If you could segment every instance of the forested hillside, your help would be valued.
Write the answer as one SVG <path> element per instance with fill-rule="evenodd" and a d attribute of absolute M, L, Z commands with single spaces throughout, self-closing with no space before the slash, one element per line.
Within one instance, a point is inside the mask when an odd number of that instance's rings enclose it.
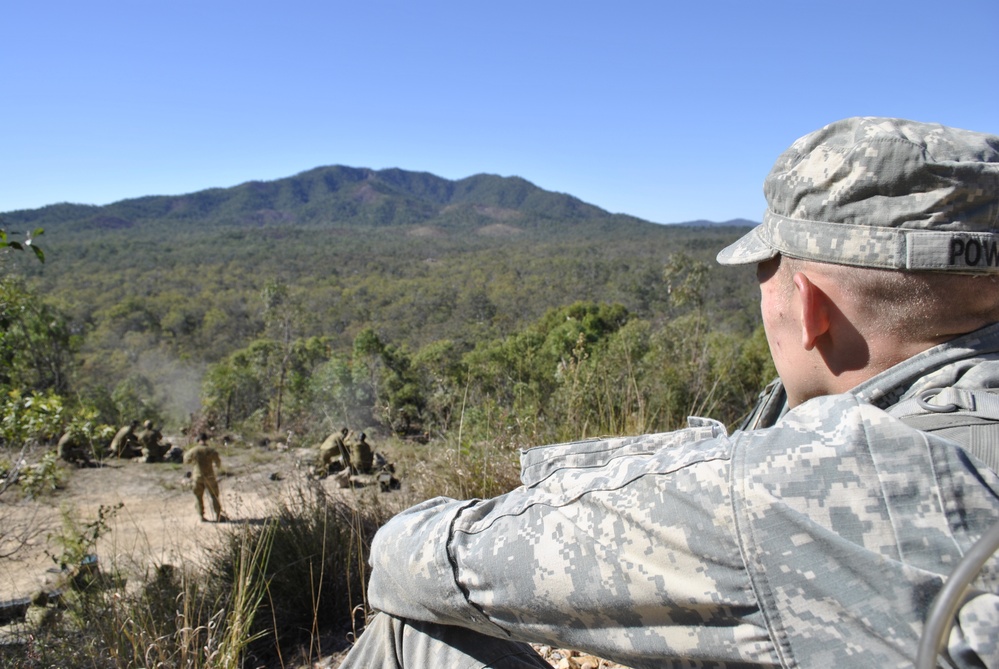
<path fill-rule="evenodd" d="M 659 225 L 603 211 L 572 196 L 544 191 L 522 179 L 480 175 L 457 181 L 401 170 L 376 171 L 336 166 L 313 169 L 290 178 L 175 196 L 150 196 L 100 207 L 66 204 L 3 214 L 3 227 L 12 230 L 43 228 L 44 265 L 26 257 L 4 258 L 6 323 L 4 354 L 12 366 L 3 383 L 38 392 L 49 390 L 81 399 L 110 423 L 140 414 L 180 425 L 196 413 L 201 419 L 230 426 L 250 420 L 260 430 L 287 428 L 309 430 L 325 415 L 406 433 L 445 430 L 459 400 L 467 411 L 495 403 L 498 411 L 527 412 L 536 426 L 551 418 L 548 406 L 568 365 L 590 365 L 626 331 L 635 339 L 628 354 L 632 387 L 658 352 L 664 373 L 676 355 L 706 355 L 707 335 L 747 342 L 758 324 L 752 269 L 722 269 L 711 262 L 718 249 L 745 231 L 746 220 L 727 225 Z M 40 370 L 23 357 L 26 345 L 50 361 Z M 676 341 L 654 343 L 673 327 Z M 585 429 L 609 429 L 605 418 Z M 607 379 L 622 370 L 602 370 Z"/>
<path fill-rule="evenodd" d="M 129 593 L 122 587 L 86 588 L 70 601 L 65 630 L 45 637 L 44 650 L 61 667 L 85 645 L 96 658 L 153 657 L 161 666 L 185 665 L 217 645 L 258 666 L 309 666 L 325 639 L 344 639 L 356 623 L 371 536 L 395 503 L 404 506 L 442 495 L 487 498 L 517 486 L 519 448 L 607 434 L 637 434 L 674 429 L 693 413 L 736 424 L 774 372 L 759 319 L 753 268 L 721 268 L 712 261 L 716 251 L 746 231 L 745 222 L 664 226 L 606 212 L 566 195 L 546 192 L 521 179 L 481 175 L 454 182 L 424 174 L 329 167 L 285 179 L 171 197 L 148 197 L 97 207 L 64 204 L 0 216 L 0 484 L 0 493 L 25 505 L 0 508 L 0 557 L 25 554 L 38 527 L 33 513 L 17 514 L 22 507 L 66 505 L 65 482 L 87 477 L 68 462 L 97 466 L 102 486 L 115 474 L 147 471 L 123 466 L 108 447 L 112 436 L 126 422 L 151 420 L 185 448 L 203 431 L 225 451 L 228 496 L 240 484 L 295 478 L 291 500 L 279 500 L 270 522 L 235 523 L 217 534 L 220 544 L 208 550 L 207 567 L 160 565 L 152 552 L 127 555 Z M 325 436 L 346 426 L 391 459 L 398 494 L 337 495 L 309 461 Z M 61 562 L 77 564 L 103 541 L 119 547 L 125 543 L 109 522 L 125 501 L 84 520 L 65 510 Z M 138 500 L 152 500 L 154 516 L 163 485 L 177 486 L 179 464 L 161 464 L 166 477 L 129 499 L 126 514 L 139 519 Z M 254 480 L 254 461 L 275 467 L 276 457 L 290 466 Z M 25 250 L 29 233 L 41 248 L 44 262 Z M 108 573 L 125 573 L 123 565 L 112 557 Z"/>

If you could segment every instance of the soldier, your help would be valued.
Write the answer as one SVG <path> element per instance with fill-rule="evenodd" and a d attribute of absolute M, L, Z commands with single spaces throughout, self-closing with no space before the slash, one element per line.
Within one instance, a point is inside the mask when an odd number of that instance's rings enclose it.
<path fill-rule="evenodd" d="M 142 452 L 135 434 L 135 429 L 138 425 L 138 420 L 133 420 L 127 425 L 120 428 L 113 438 L 109 448 L 109 453 L 111 457 L 122 458 L 130 458 L 135 457 Z"/>
<path fill-rule="evenodd" d="M 764 327 L 779 377 L 742 428 L 734 433 L 708 418 L 691 418 L 690 427 L 676 432 L 552 445 L 522 452 L 522 486 L 493 500 L 429 500 L 392 519 L 377 532 L 370 550 L 369 602 L 380 611 L 341 667 L 548 667 L 527 641 L 580 649 L 627 666 L 912 667 L 931 602 L 959 562 L 999 520 L 999 406 L 990 390 L 999 388 L 999 136 L 888 118 L 851 118 L 803 137 L 779 158 L 763 186 L 768 205 L 762 224 L 717 255 L 722 264 L 756 264 Z M 999 667 L 999 556 L 992 556 L 955 608 L 957 625 L 945 639 L 947 666 Z"/>
<path fill-rule="evenodd" d="M 356 441 L 351 442 L 350 449 L 350 462 L 355 472 L 362 474 L 370 474 L 373 468 L 374 456 L 371 446 L 366 442 L 366 434 L 362 432 Z"/>
<path fill-rule="evenodd" d="M 194 485 L 193 490 L 196 500 L 196 506 L 201 520 L 205 521 L 203 497 L 206 490 L 210 497 L 216 523 L 228 520 L 222 511 L 219 494 L 219 489 L 215 471 L 216 467 L 221 468 L 221 460 L 217 451 L 212 447 L 208 445 L 208 436 L 204 433 L 200 433 L 196 446 L 188 450 L 184 455 L 184 463 L 195 465 L 192 476 Z"/>
<path fill-rule="evenodd" d="M 321 478 L 344 469 L 349 469 L 350 463 L 350 455 L 345 444 L 345 440 L 349 432 L 348 427 L 343 427 L 340 432 L 329 435 L 320 447 L 315 470 L 315 474 Z"/>
<path fill-rule="evenodd" d="M 79 431 L 71 427 L 62 436 L 57 445 L 58 457 L 65 462 L 73 464 L 78 467 L 89 467 L 94 465 L 90 457 L 90 447 L 85 438 Z"/>
<path fill-rule="evenodd" d="M 137 438 L 139 444 L 146 463 L 155 463 L 162 462 L 166 453 L 170 450 L 171 444 L 162 442 L 162 433 L 158 430 L 154 428 L 152 421 L 146 420 L 143 425 L 143 429 L 138 433 Z"/>

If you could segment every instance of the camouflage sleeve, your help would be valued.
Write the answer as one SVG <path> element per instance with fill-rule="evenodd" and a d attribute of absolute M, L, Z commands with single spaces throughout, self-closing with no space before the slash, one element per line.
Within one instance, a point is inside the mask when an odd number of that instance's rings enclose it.
<path fill-rule="evenodd" d="M 953 442 L 915 429 L 851 395 L 821 397 L 793 409 L 771 428 L 727 435 L 710 424 L 666 435 L 591 441 L 532 449 L 523 455 L 522 487 L 490 501 L 433 499 L 394 518 L 377 534 L 372 550 L 371 604 L 400 617 L 465 626 L 489 634 L 582 649 L 629 666 L 660 666 L 672 658 L 687 666 L 911 666 L 930 602 L 959 559 L 999 517 L 999 477 Z M 955 666 L 991 666 L 998 660 L 994 633 L 999 617 L 999 557 L 993 557 L 975 580 L 978 596 L 962 608 L 948 644 Z"/>
<path fill-rule="evenodd" d="M 767 613 L 768 624 L 786 665 L 912 667 L 930 602 L 961 557 L 999 516 L 999 484 L 994 473 L 969 458 L 956 443 L 915 429 L 849 394 L 815 399 L 791 411 L 773 429 L 738 434 L 733 458 L 735 514 L 755 592 Z M 999 612 L 994 594 L 962 616 L 960 635 L 951 638 L 952 655 L 991 657 L 986 663 L 959 663 L 955 666 L 994 666 L 996 645 L 982 644 L 978 629 L 983 618 L 995 633 Z M 978 587 L 993 592 L 999 583 L 999 558 L 994 558 L 979 576 Z"/>
<path fill-rule="evenodd" d="M 506 495 L 487 501 L 431 500 L 396 517 L 379 532 L 372 548 L 373 569 L 369 594 L 373 606 L 398 616 L 464 626 L 488 634 L 584 649 L 634 667 L 651 657 L 774 663 L 773 648 L 741 557 L 730 492 L 731 442 L 716 425 L 673 433 L 626 439 L 600 440 L 535 449 L 525 454 L 523 476 L 526 484 Z"/>

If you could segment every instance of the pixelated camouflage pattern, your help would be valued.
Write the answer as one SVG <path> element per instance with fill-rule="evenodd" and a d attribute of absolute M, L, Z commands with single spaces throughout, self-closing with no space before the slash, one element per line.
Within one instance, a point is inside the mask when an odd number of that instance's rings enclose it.
<path fill-rule="evenodd" d="M 530 449 L 522 454 L 522 487 L 485 502 L 432 499 L 397 516 L 379 531 L 372 547 L 369 599 L 374 607 L 398 617 L 464 627 L 487 635 L 581 649 L 635 668 L 668 666 L 911 667 L 930 602 L 960 558 L 999 517 L 999 477 L 952 442 L 911 428 L 884 411 L 895 401 L 935 383 L 999 387 L 999 323 L 928 351 L 866 382 L 853 393 L 816 398 L 789 411 L 771 427 L 731 434 L 713 420 L 693 419 L 691 428 L 671 433 L 595 440 Z M 948 647 L 955 666 L 999 666 L 999 559 L 993 558 L 975 581 L 976 595 L 962 609 Z"/>
<path fill-rule="evenodd" d="M 898 119 L 858 116 L 833 123 L 796 141 L 777 161 L 763 184 L 768 207 L 761 225 L 717 255 L 721 264 L 757 263 L 779 254 L 831 263 L 887 269 L 954 271 L 965 273 L 999 272 L 999 136 Z"/>

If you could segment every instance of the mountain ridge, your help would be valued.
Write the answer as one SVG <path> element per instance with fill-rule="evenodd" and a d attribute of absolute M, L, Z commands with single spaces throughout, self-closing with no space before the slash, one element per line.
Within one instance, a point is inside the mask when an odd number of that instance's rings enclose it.
<path fill-rule="evenodd" d="M 569 194 L 544 190 L 522 177 L 481 173 L 453 181 L 430 173 L 391 168 L 379 170 L 335 165 L 311 168 L 288 177 L 268 181 L 252 180 L 230 187 L 215 187 L 178 195 L 147 195 L 102 205 L 57 203 L 39 208 L 6 212 L 3 216 L 11 224 L 60 228 L 68 222 L 90 230 L 130 228 L 151 221 L 183 223 L 196 220 L 207 225 L 221 226 L 311 224 L 359 226 L 406 226 L 442 224 L 448 227 L 482 224 L 484 220 L 516 220 L 530 227 L 553 220 L 653 223 L 627 214 L 611 213 Z M 744 218 L 725 222 L 699 220 L 667 225 L 712 226 L 756 225 Z"/>

